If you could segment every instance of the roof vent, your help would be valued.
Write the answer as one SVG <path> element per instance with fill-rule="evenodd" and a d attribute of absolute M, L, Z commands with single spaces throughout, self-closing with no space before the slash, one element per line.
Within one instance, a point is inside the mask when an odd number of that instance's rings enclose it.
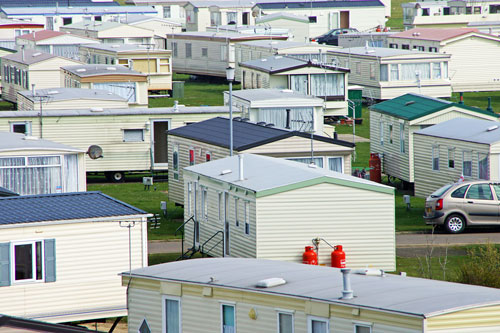
<path fill-rule="evenodd" d="M 405 103 L 405 106 L 407 106 L 411 105 L 415 103 L 415 101 L 409 101 Z"/>
<path fill-rule="evenodd" d="M 309 164 L 308 167 L 310 168 L 314 168 L 315 169 L 319 167 L 313 162 Z"/>
<path fill-rule="evenodd" d="M 499 127 L 498 125 L 494 125 L 488 128 L 487 129 L 488 132 L 493 131 L 499 128 Z"/>
<path fill-rule="evenodd" d="M 281 59 L 284 57 L 279 55 L 274 57 L 276 58 L 274 59 Z"/>
<path fill-rule="evenodd" d="M 34 136 L 29 135 L 25 135 L 23 138 L 23 140 L 38 140 L 38 138 Z"/>
<path fill-rule="evenodd" d="M 59 91 L 55 90 L 50 90 L 52 91 L 48 91 L 47 94 L 52 95 L 59 94 Z"/>
<path fill-rule="evenodd" d="M 272 123 L 269 123 L 264 126 L 266 127 L 272 127 L 276 126 Z"/>
<path fill-rule="evenodd" d="M 374 268 L 366 268 L 362 269 L 359 269 L 352 271 L 352 273 L 360 275 L 375 276 L 385 276 L 385 272 L 383 270 Z"/>
<path fill-rule="evenodd" d="M 76 72 L 84 72 L 87 70 L 84 68 L 80 68 L 76 69 Z"/>
<path fill-rule="evenodd" d="M 116 71 L 116 67 L 106 67 L 106 69 L 112 71 Z"/>
<path fill-rule="evenodd" d="M 281 285 L 286 284 L 286 280 L 285 280 L 282 278 L 267 278 L 269 279 L 264 279 L 257 282 L 256 287 L 263 288 L 268 288 L 275 287 Z"/>
<path fill-rule="evenodd" d="M 265 126 L 266 124 L 267 123 L 262 121 L 260 122 L 255 123 L 260 126 Z"/>
<path fill-rule="evenodd" d="M 112 47 L 110 48 L 120 48 L 120 45 L 116 44 L 114 44 L 110 46 Z"/>
<path fill-rule="evenodd" d="M 101 107 L 91 107 L 90 110 L 92 112 L 101 112 L 105 110 Z"/>
<path fill-rule="evenodd" d="M 225 175 L 233 172 L 231 171 L 233 170 L 227 169 L 223 170 L 222 170 L 220 174 L 221 175 Z"/>
<path fill-rule="evenodd" d="M 260 60 L 263 62 L 266 62 L 267 60 L 268 59 L 264 58 Z"/>
<path fill-rule="evenodd" d="M 32 57 L 36 57 L 41 55 L 43 53 L 39 52 L 37 52 L 33 54 Z"/>
<path fill-rule="evenodd" d="M 282 89 L 281 92 L 286 93 L 291 93 L 294 91 L 290 89 Z"/>

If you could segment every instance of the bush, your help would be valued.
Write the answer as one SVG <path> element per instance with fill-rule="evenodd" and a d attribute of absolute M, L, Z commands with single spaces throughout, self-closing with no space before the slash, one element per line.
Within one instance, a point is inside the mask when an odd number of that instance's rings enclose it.
<path fill-rule="evenodd" d="M 489 287 L 500 288 L 500 252 L 493 244 L 487 244 L 478 248 L 473 248 L 468 250 L 468 259 L 459 265 L 457 277 L 457 282 L 468 284 L 480 285 Z"/>

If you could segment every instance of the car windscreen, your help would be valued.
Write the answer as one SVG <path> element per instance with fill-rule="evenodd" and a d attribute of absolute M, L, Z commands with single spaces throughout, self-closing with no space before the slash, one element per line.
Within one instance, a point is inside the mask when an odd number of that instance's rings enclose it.
<path fill-rule="evenodd" d="M 430 197 L 434 198 L 442 196 L 445 192 L 453 186 L 453 184 L 448 184 L 440 188 L 431 194 Z"/>

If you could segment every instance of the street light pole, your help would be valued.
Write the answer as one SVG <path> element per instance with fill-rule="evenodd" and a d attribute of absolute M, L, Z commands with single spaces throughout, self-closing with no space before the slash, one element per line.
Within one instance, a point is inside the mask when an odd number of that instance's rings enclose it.
<path fill-rule="evenodd" d="M 226 70 L 226 77 L 229 82 L 229 114 L 230 112 L 229 120 L 230 126 L 229 124 L 230 138 L 230 156 L 233 156 L 233 125 L 232 104 L 232 84 L 234 80 L 234 75 L 235 69 L 232 67 L 227 67 Z"/>

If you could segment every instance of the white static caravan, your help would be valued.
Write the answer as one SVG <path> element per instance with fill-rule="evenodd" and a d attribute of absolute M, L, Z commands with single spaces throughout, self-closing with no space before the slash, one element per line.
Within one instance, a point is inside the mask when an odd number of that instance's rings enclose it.
<path fill-rule="evenodd" d="M 226 77 L 226 67 L 236 67 L 235 47 L 238 43 L 257 40 L 286 40 L 288 37 L 257 34 L 243 34 L 231 32 L 186 32 L 177 34 L 167 34 L 168 49 L 172 50 L 173 58 L 173 72 L 178 73 Z"/>
<path fill-rule="evenodd" d="M 351 175 L 351 158 L 354 151 L 354 144 L 349 142 L 319 135 L 312 135 L 304 132 L 276 127 L 271 124 L 261 122 L 257 123 L 248 121 L 237 117 L 233 122 L 233 153 L 250 153 L 288 159 L 308 164 L 313 163 L 319 167 Z M 168 134 L 169 168 L 169 189 L 168 194 L 169 200 L 174 202 L 178 205 L 184 205 L 184 182 L 183 173 L 185 167 L 227 157 L 230 153 L 230 146 L 229 139 L 230 135 L 229 122 L 227 118 L 218 117 L 170 130 Z M 296 114 L 291 112 L 290 123 L 294 122 Z M 311 145 L 314 149 L 311 154 Z"/>
<path fill-rule="evenodd" d="M 247 118 L 254 123 L 264 122 L 267 124 L 272 124 L 278 128 L 288 128 L 292 130 L 309 133 L 312 131 L 318 135 L 324 135 L 325 128 L 324 121 L 324 100 L 313 96 L 309 96 L 292 90 L 284 89 L 244 89 L 232 91 L 232 103 L 234 108 L 241 112 L 241 118 Z M 229 106 L 229 91 L 224 92 L 224 104 Z M 289 113 L 288 124 L 287 123 L 287 112 Z M 326 133 L 331 136 L 334 133 Z"/>
<path fill-rule="evenodd" d="M 500 131 L 498 122 L 478 119 L 455 118 L 415 132 L 414 137 L 414 163 L 415 185 L 415 196 L 426 197 L 436 190 L 445 185 L 458 181 L 462 176 L 467 180 L 483 180 L 500 181 Z"/>
<path fill-rule="evenodd" d="M 43 112 L 49 110 L 89 109 L 94 108 L 110 109 L 125 108 L 129 107 L 127 99 L 109 91 L 97 89 L 69 88 L 54 88 L 52 89 L 39 89 L 35 90 L 33 95 L 33 90 L 27 90 L 18 92 L 18 111 L 29 111 L 34 110 Z"/>
<path fill-rule="evenodd" d="M 277 89 L 289 89 L 307 95 L 315 96 L 324 100 L 324 112 L 323 116 L 346 116 L 348 113 L 348 83 L 349 69 L 295 58 L 291 56 L 284 56 L 279 55 L 240 63 L 242 89 L 268 88 Z"/>
<path fill-rule="evenodd" d="M 16 43 L 16 37 L 36 31 L 44 30 L 44 25 L 19 20 L 11 19 L 0 18 L 0 47 L 4 48 L 15 49 Z"/>
<path fill-rule="evenodd" d="M 60 71 L 61 67 L 81 64 L 81 62 L 33 50 L 24 50 L 8 55 L 1 58 L 2 86 L 2 98 L 13 103 L 17 103 L 17 92 L 32 89 L 33 83 L 36 89 L 43 89 L 48 88 L 61 87 L 61 75 Z"/>
<path fill-rule="evenodd" d="M 397 178 L 409 183 L 414 183 L 414 132 L 426 127 L 456 118 L 480 119 L 492 121 L 498 121 L 499 116 L 494 112 L 444 100 L 416 94 L 407 94 L 397 98 L 379 103 L 372 106 L 370 112 L 370 152 L 380 154 L 382 163 L 382 172 L 389 176 Z"/>
<path fill-rule="evenodd" d="M 167 48 L 166 41 L 166 35 L 169 33 L 178 33 L 182 31 L 182 26 L 181 24 L 170 19 L 163 18 L 159 17 L 153 17 L 146 15 L 130 15 L 121 18 L 120 22 L 128 25 L 155 31 L 154 33 L 155 48 L 164 50 Z"/>
<path fill-rule="evenodd" d="M 87 151 L 91 145 L 98 145 L 102 150 L 102 158 L 94 159 L 86 157 L 86 172 L 104 172 L 111 180 L 122 181 L 126 172 L 137 171 L 148 171 L 159 172 L 168 170 L 166 130 L 219 116 L 228 116 L 228 108 L 223 106 L 215 107 L 189 107 L 179 106 L 170 108 L 141 108 L 107 109 L 94 108 L 82 110 L 55 110 L 43 112 L 42 124 L 39 111 L 8 111 L 0 112 L 0 131 L 13 132 L 19 130 L 34 136 L 39 136 L 43 133 L 43 138 L 75 147 Z M 235 112 L 234 117 L 240 114 Z"/>
<path fill-rule="evenodd" d="M 123 316 L 127 316 L 126 288 L 121 286 L 118 274 L 130 269 L 146 267 L 148 263 L 147 254 L 147 218 L 150 214 L 98 192 L 69 193 L 37 195 L 0 198 L 0 209 L 2 216 L 0 229 L 0 313 L 51 322 L 69 322 Z"/>
<path fill-rule="evenodd" d="M 0 132 L 0 186 L 20 195 L 43 194 L 85 191 L 86 187 L 85 159 L 84 150 L 47 140 L 41 139 L 28 135 L 29 125 L 21 122 L 12 122 L 11 127 L 14 133 L 4 131 Z"/>
<path fill-rule="evenodd" d="M 395 210 L 394 188 L 359 178 L 294 161 L 252 154 L 242 154 L 184 168 L 184 220 L 192 219 L 185 227 L 185 241 L 188 247 L 206 252 L 213 247 L 209 254 L 213 256 L 227 256 L 301 262 L 304 247 L 312 244 L 312 240 L 319 237 L 325 240 L 319 242 L 319 264 L 329 264 L 331 249 L 326 243 L 342 245 L 346 254 L 346 266 L 352 268 L 376 267 L 392 272 L 395 268 Z M 363 202 L 363 209 L 349 209 L 354 202 Z"/>
<path fill-rule="evenodd" d="M 398 48 L 406 48 L 432 52 L 437 52 L 451 55 L 449 62 L 449 76 L 451 83 L 451 87 L 454 92 L 487 91 L 496 91 L 500 90 L 500 69 L 496 65 L 500 52 L 500 37 L 484 33 L 480 33 L 477 29 L 469 28 L 456 28 L 452 29 L 436 28 L 417 28 L 394 34 L 387 39 L 391 47 Z"/>
<path fill-rule="evenodd" d="M 449 78 L 449 69 L 450 54 L 444 54 L 387 48 L 371 47 L 354 47 L 328 51 L 328 59 L 339 66 L 351 69 L 349 77 L 349 84 L 363 86 L 362 94 L 364 98 L 375 100 L 388 100 L 409 93 L 417 93 L 433 97 L 451 97 L 451 82 Z"/>
<path fill-rule="evenodd" d="M 22 35 L 16 38 L 16 47 L 18 51 L 24 48 L 43 52 L 71 59 L 78 60 L 79 47 L 85 44 L 99 44 L 98 40 L 81 36 L 74 35 L 57 31 L 47 30 L 43 30 L 27 34 Z"/>
<path fill-rule="evenodd" d="M 163 18 L 180 24 L 182 29 L 184 29 L 186 25 L 186 18 L 184 6 L 187 4 L 188 0 L 127 0 L 124 2 L 128 5 L 137 6 L 150 6 L 154 8 L 157 12 L 157 17 Z"/>
<path fill-rule="evenodd" d="M 289 37 L 290 41 L 302 42 L 306 43 L 316 36 L 316 35 L 313 36 L 310 32 L 311 28 L 309 27 L 314 23 L 311 23 L 306 15 L 298 15 L 290 13 L 282 12 L 278 12 L 271 14 L 262 16 L 255 19 L 255 24 L 261 25 L 268 26 L 275 29 L 289 29 L 290 32 Z"/>
<path fill-rule="evenodd" d="M 205 258 L 166 263 L 132 271 L 131 277 L 122 272 L 122 285 L 129 286 L 128 302 L 129 306 L 128 326 L 130 333 L 136 333 L 139 327 L 147 325 L 154 332 L 167 331 L 182 332 L 213 332 L 348 333 L 440 333 L 446 332 L 463 333 L 492 333 L 500 331 L 500 293 L 498 289 L 427 279 L 385 274 L 379 270 L 354 270 L 347 272 L 334 268 L 266 260 L 234 258 Z"/>

